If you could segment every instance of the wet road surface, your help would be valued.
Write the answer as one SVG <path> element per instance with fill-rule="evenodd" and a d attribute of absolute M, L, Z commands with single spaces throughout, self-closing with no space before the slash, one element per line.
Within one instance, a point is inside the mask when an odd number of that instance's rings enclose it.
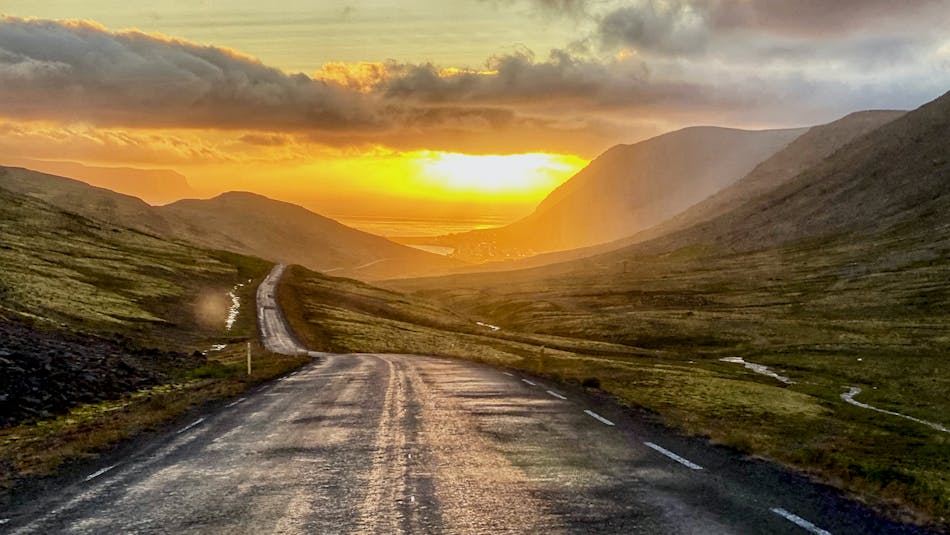
<path fill-rule="evenodd" d="M 0 515 L 0 531 L 15 533 L 456 533 L 916 533 L 920 530 L 884 521 L 861 506 L 794 474 L 678 435 L 581 391 L 562 389 L 538 379 L 463 361 L 411 355 L 322 355 L 305 368 L 187 422 L 120 459 L 112 459 L 54 491 Z M 268 332 L 275 347 L 297 352 L 305 350 L 275 323 Z"/>

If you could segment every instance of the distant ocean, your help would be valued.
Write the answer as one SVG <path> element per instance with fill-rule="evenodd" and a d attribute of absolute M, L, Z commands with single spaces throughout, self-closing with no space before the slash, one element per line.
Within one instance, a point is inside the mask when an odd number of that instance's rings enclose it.
<path fill-rule="evenodd" d="M 495 227 L 504 225 L 512 221 L 511 217 L 493 216 L 487 216 L 475 218 L 406 218 L 363 216 L 330 216 L 346 225 L 374 234 L 387 237 L 418 237 L 435 236 L 453 233 L 465 232 L 470 230 Z"/>

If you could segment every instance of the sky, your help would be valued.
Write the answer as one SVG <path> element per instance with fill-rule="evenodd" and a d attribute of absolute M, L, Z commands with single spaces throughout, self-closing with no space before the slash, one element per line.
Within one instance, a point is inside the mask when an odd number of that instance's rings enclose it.
<path fill-rule="evenodd" d="M 950 3 L 942 0 L 639 0 L 617 1 L 537 0 L 405 0 L 397 2 L 228 1 L 2 0 L 0 8 L 0 157 L 80 162 L 88 165 L 172 169 L 186 176 L 199 196 L 245 188 L 333 214 L 520 216 L 599 153 L 618 143 L 631 143 L 685 126 L 704 123 L 752 129 L 820 124 L 861 109 L 912 109 L 950 89 Z"/>

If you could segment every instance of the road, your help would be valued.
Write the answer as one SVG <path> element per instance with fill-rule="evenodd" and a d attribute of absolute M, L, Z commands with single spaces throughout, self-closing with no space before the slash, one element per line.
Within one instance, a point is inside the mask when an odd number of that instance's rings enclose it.
<path fill-rule="evenodd" d="M 188 421 L 121 457 L 104 459 L 58 489 L 0 514 L 0 529 L 15 533 L 578 533 L 791 533 L 924 533 L 914 528 L 891 523 L 824 487 L 770 465 L 675 434 L 641 416 L 587 394 L 533 378 L 464 361 L 412 355 L 324 355 L 303 369 Z M 261 325 L 269 347 L 295 352 L 304 351 L 288 331 L 274 302 L 268 299 L 281 272 L 279 267 L 261 287 Z"/>

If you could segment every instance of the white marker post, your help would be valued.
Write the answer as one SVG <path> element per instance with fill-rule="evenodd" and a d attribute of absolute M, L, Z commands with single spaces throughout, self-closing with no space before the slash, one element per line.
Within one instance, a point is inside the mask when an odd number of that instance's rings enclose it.
<path fill-rule="evenodd" d="M 250 376 L 252 371 L 251 356 L 251 345 L 249 341 L 247 344 L 247 375 Z"/>

